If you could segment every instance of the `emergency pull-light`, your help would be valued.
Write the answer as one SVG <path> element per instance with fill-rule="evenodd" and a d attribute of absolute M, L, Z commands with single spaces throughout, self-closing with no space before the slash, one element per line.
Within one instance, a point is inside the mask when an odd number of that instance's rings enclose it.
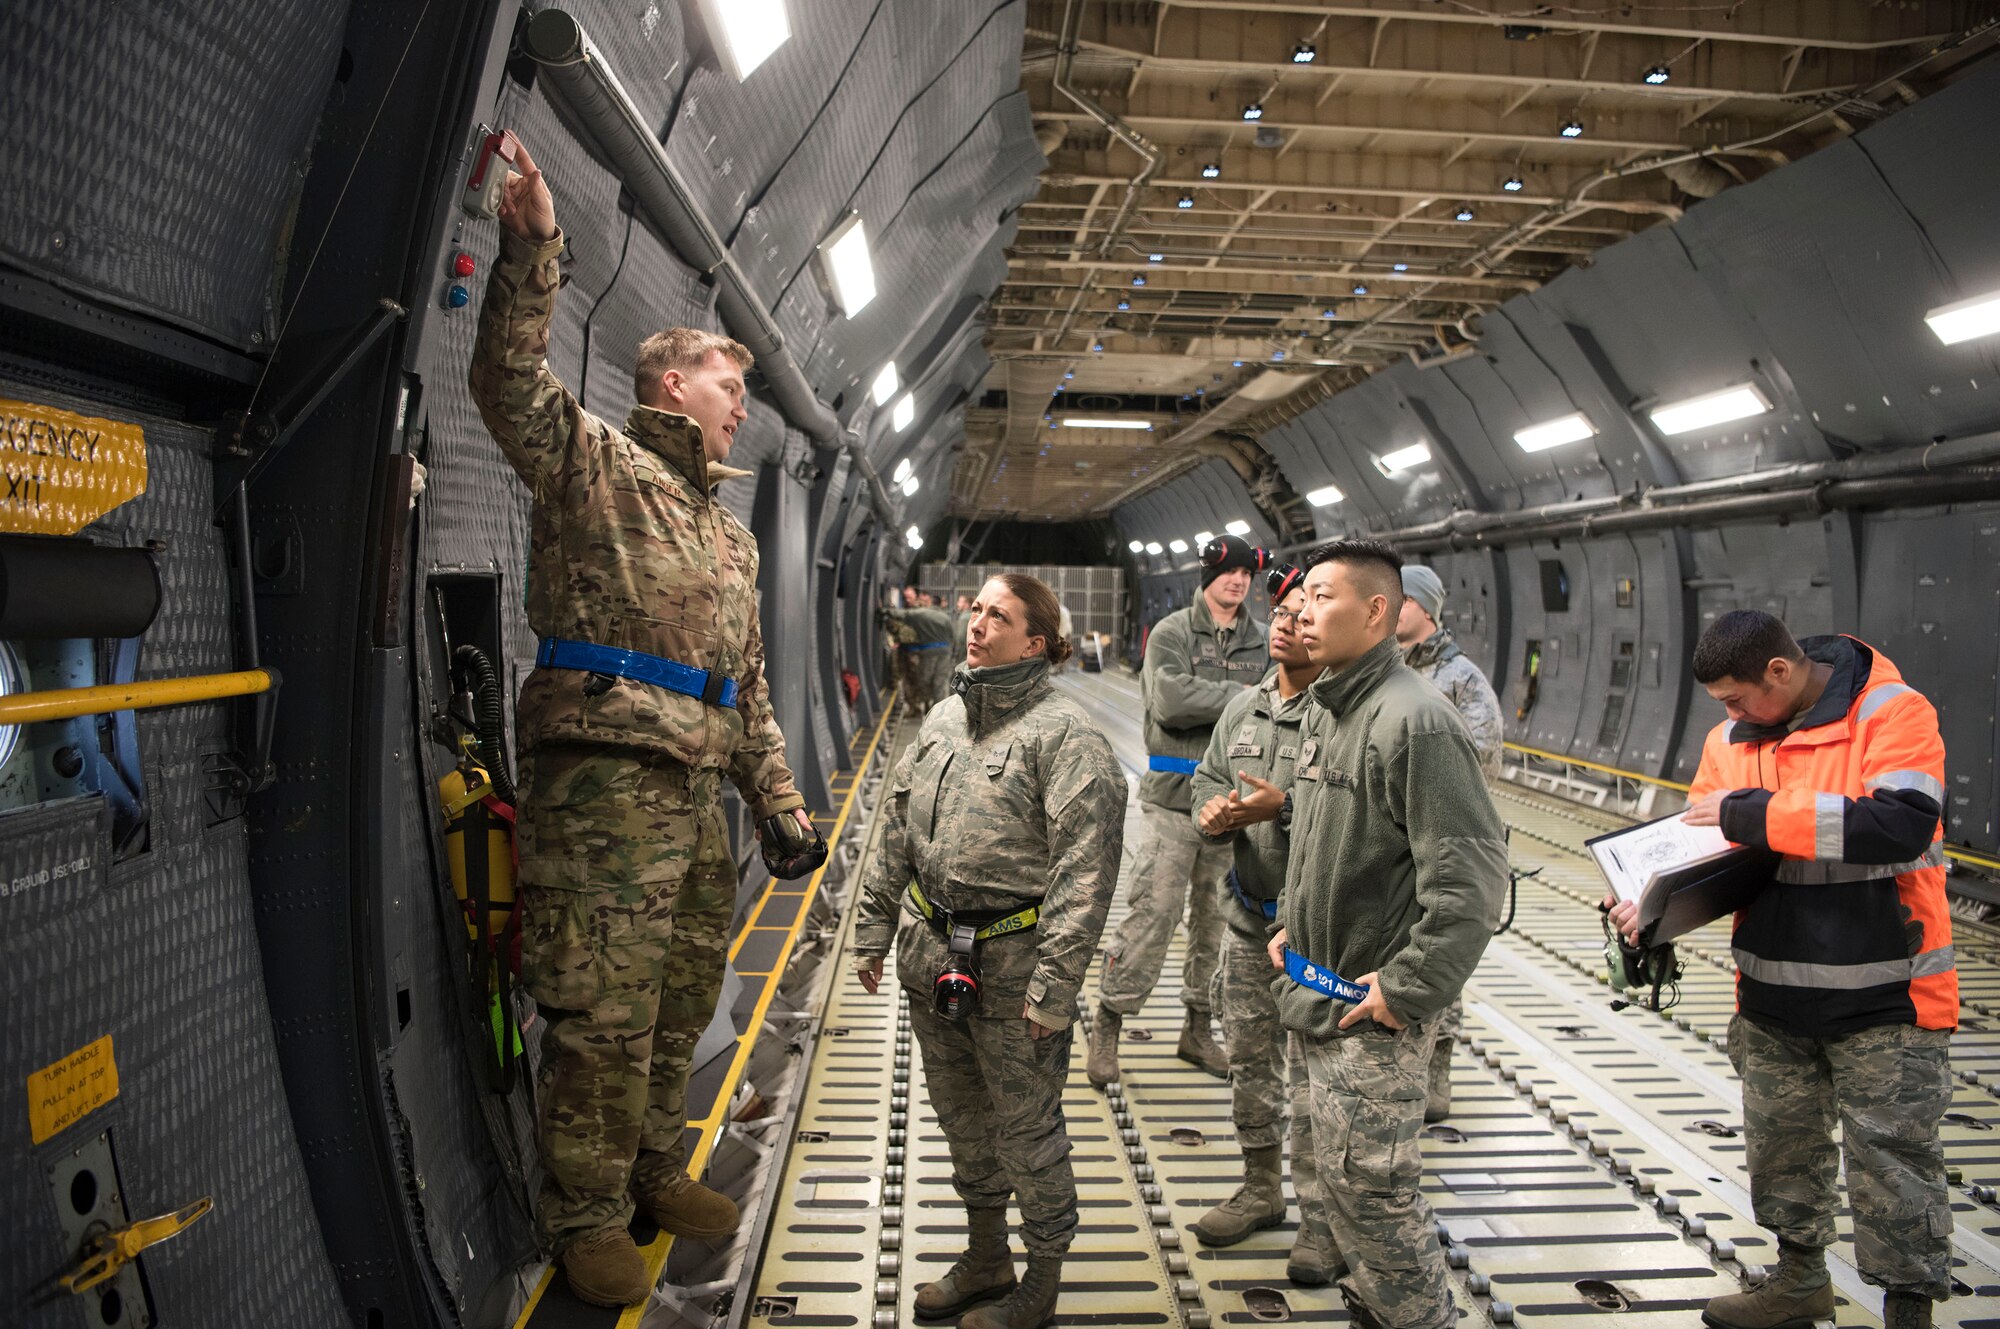
<path fill-rule="evenodd" d="M 494 131 L 482 126 L 482 139 L 471 175 L 461 196 L 461 207 L 467 215 L 477 218 L 495 219 L 503 198 L 508 169 L 516 162 L 519 143 L 511 130 Z"/>

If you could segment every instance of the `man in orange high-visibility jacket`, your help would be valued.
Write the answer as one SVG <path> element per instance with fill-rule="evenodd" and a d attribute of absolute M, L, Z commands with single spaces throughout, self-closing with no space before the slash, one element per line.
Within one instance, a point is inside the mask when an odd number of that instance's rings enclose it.
<path fill-rule="evenodd" d="M 1850 636 L 1793 638 L 1783 622 L 1761 611 L 1741 610 L 1720 616 L 1697 643 L 1693 673 L 1729 717 L 1709 734 L 1689 797 L 1688 823 L 1718 826 L 1735 843 L 1765 847 L 1781 855 L 1772 882 L 1735 920 L 1733 947 L 1739 970 L 1737 1011 L 1727 1049 L 1743 1081 L 1747 1152 L 1755 1217 L 1779 1238 L 1779 1265 L 1758 1289 L 1709 1301 L 1703 1320 L 1722 1329 L 1768 1329 L 1832 1318 L 1836 1305 L 1823 1254 L 1834 1239 L 1839 1157 L 1831 1134 L 1838 1111 L 1859 1272 L 1884 1290 L 1886 1329 L 1931 1325 L 1932 1302 L 1949 1296 L 1952 1220 L 1938 1126 L 1951 1098 L 1947 1044 L 1958 1014 L 1957 976 L 1944 885 L 1941 821 L 1945 755 L 1934 708 L 1883 655 Z M 1620 905 L 1613 922 L 1628 927 L 1632 909 Z"/>

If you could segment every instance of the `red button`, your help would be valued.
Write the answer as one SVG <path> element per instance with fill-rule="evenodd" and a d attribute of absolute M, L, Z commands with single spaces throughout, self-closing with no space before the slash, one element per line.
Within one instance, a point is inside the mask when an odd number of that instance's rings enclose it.
<path fill-rule="evenodd" d="M 471 255 L 466 253 L 460 253 L 455 256 L 452 265 L 453 275 L 460 277 L 471 276 L 475 270 L 475 261 Z"/>

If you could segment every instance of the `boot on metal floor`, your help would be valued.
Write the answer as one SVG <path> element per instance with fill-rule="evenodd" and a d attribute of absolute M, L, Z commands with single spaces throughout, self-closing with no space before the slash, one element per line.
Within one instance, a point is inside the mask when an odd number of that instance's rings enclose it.
<path fill-rule="evenodd" d="M 968 1209 L 969 1237 L 967 1249 L 940 1280 L 919 1285 L 914 1300 L 914 1314 L 921 1320 L 949 1319 L 977 1303 L 1008 1295 L 1017 1285 L 1008 1239 L 1007 1212 L 1004 1207 Z"/>
<path fill-rule="evenodd" d="M 630 1188 L 636 1203 L 664 1232 L 706 1242 L 719 1242 L 737 1231 L 740 1221 L 739 1207 L 729 1198 L 693 1179 L 677 1165 L 649 1169 L 642 1164 L 635 1167 Z"/>
<path fill-rule="evenodd" d="M 1218 1078 L 1227 1079 L 1229 1074 L 1226 1052 L 1213 1038 L 1210 1013 L 1189 1008 L 1176 1051 L 1179 1058 Z"/>
<path fill-rule="evenodd" d="M 1222 1247 L 1237 1244 L 1256 1231 L 1280 1225 L 1285 1219 L 1287 1207 L 1282 1187 L 1281 1145 L 1245 1148 L 1245 1182 L 1236 1192 L 1206 1213 L 1193 1227 L 1194 1234 L 1205 1247 Z"/>
<path fill-rule="evenodd" d="M 1302 1217 L 1286 1266 L 1287 1279 L 1295 1285 L 1306 1287 L 1321 1287 L 1347 1275 L 1348 1269 L 1334 1245 L 1330 1234 L 1317 1231 Z"/>
<path fill-rule="evenodd" d="M 1780 1244 L 1780 1262 L 1758 1286 L 1746 1292 L 1717 1297 L 1707 1302 L 1702 1321 L 1713 1329 L 1809 1329 L 1818 1320 L 1831 1319 L 1835 1312 L 1835 1296 L 1826 1267 L 1823 1249 Z"/>
<path fill-rule="evenodd" d="M 1017 1287 L 1002 1301 L 981 1307 L 967 1314 L 960 1322 L 960 1329 L 1039 1329 L 1052 1321 L 1060 1286 L 1061 1256 L 1029 1255 L 1027 1271 Z"/>
<path fill-rule="evenodd" d="M 624 1224 L 611 1224 L 585 1233 L 563 1248 L 558 1258 L 574 1295 L 592 1305 L 609 1308 L 628 1306 L 647 1300 L 651 1290 L 644 1259 Z"/>
<path fill-rule="evenodd" d="M 1120 1078 L 1118 1043 L 1122 1030 L 1122 1015 L 1101 1004 L 1096 1007 L 1088 1048 L 1086 1067 L 1086 1076 L 1095 1087 L 1103 1089 Z"/>
<path fill-rule="evenodd" d="M 1920 1292 L 1890 1291 L 1885 1295 L 1884 1312 L 1884 1329 L 1931 1329 L 1933 1322 L 1933 1302 L 1929 1295 Z"/>

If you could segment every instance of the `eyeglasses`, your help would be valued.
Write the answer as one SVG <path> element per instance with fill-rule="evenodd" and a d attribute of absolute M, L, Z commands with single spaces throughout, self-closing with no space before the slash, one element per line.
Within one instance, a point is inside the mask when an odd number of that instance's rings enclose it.
<path fill-rule="evenodd" d="M 1296 625 L 1302 612 L 1301 610 L 1293 610 L 1273 609 L 1271 616 L 1271 620 L 1274 627 L 1285 621 L 1289 621 Z"/>

